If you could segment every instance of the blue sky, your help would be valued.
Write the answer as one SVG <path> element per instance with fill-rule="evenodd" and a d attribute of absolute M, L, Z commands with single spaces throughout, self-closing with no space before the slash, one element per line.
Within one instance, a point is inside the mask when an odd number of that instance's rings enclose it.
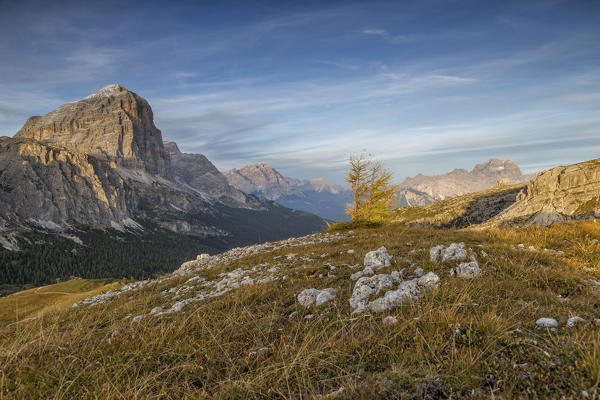
<path fill-rule="evenodd" d="M 408 1 L 370 2 L 218 1 L 19 2 L 0 0 L 0 135 L 12 136 L 29 116 L 47 113 L 63 103 L 77 100 L 108 84 L 119 83 L 146 98 L 154 109 L 155 122 L 167 140 L 175 140 L 183 151 L 205 154 L 222 170 L 265 161 L 288 176 L 300 178 L 323 177 L 342 183 L 348 154 L 365 151 L 386 162 L 398 180 L 420 173 L 437 174 L 457 168 L 471 168 L 476 163 L 493 157 L 514 159 L 526 172 L 600 157 L 600 3 L 596 1 Z"/>

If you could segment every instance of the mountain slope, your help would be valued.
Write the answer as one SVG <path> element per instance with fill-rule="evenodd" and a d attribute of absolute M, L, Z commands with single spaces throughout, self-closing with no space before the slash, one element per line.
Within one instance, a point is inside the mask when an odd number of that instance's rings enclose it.
<path fill-rule="evenodd" d="M 518 166 L 510 160 L 491 159 L 486 162 L 478 164 L 470 171 L 462 169 L 456 169 L 449 173 L 436 176 L 425 176 L 420 174 L 411 178 L 407 178 L 400 185 L 399 192 L 400 206 L 423 206 L 441 200 L 456 196 L 479 191 L 492 187 L 500 180 L 512 184 L 524 182 L 534 177 L 533 173 L 524 176 Z"/>
<path fill-rule="evenodd" d="M 241 169 L 233 169 L 223 173 L 230 184 L 242 191 L 276 201 L 281 204 L 291 208 L 310 212 L 331 220 L 347 220 L 348 216 L 344 211 L 350 199 L 350 191 L 322 178 L 303 180 L 285 177 L 275 169 L 264 163 L 248 165 Z"/>
<path fill-rule="evenodd" d="M 117 84 L 113 84 L 103 88 L 81 100 L 63 105 L 42 117 L 38 116 L 30 117 L 15 137 L 34 139 L 43 143 L 66 147 L 77 153 L 89 154 L 101 159 L 115 162 L 118 166 L 143 169 L 151 174 L 169 177 L 169 165 L 168 156 L 163 148 L 161 131 L 154 126 L 152 109 L 145 99 Z"/>
<path fill-rule="evenodd" d="M 0 361 L 2 378 L 0 396 L 7 398 L 134 398 L 201 399 L 224 398 L 263 399 L 329 398 L 333 399 L 566 398 L 598 397 L 598 371 L 600 278 L 595 262 L 600 256 L 600 246 L 590 239 L 600 237 L 600 226 L 590 221 L 562 226 L 474 231 L 425 230 L 397 225 L 309 236 L 237 249 L 187 262 L 175 273 L 155 279 L 130 283 L 78 302 L 75 308 L 63 303 L 61 309 L 45 310 L 18 318 L 18 295 L 6 298 L 4 314 L 13 318 L 0 321 Z M 355 312 L 350 299 L 363 292 L 376 305 L 378 298 L 391 298 L 397 287 L 415 287 L 415 291 L 392 309 Z M 468 278 L 452 275 L 462 260 L 432 260 L 432 249 L 449 248 L 455 243 L 453 257 L 477 261 L 482 274 Z M 366 254 L 383 246 L 391 258 L 357 281 L 355 274 L 374 259 Z M 419 290 L 418 281 L 435 273 L 440 284 Z M 319 290 L 320 304 L 310 304 L 310 288 Z M 544 318 L 555 318 L 556 328 L 542 327 Z"/>
<path fill-rule="evenodd" d="M 548 225 L 559 222 L 600 217 L 600 158 L 564 167 L 558 167 L 541 172 L 529 182 L 515 185 L 499 185 L 493 188 L 448 199 L 439 201 L 424 207 L 407 207 L 396 210 L 398 222 L 413 223 L 443 227 L 461 228 L 473 225 Z"/>

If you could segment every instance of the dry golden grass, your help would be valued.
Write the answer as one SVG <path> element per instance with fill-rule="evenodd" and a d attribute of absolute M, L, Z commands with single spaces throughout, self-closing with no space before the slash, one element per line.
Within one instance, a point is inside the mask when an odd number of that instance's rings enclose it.
<path fill-rule="evenodd" d="M 68 281 L 42 287 L 26 290 L 7 296 L 0 298 L 0 326 L 12 323 L 16 323 L 25 319 L 33 319 L 51 311 L 55 311 L 69 307 L 76 302 L 80 300 L 108 290 L 117 288 L 122 285 L 118 283 L 110 283 L 110 280 L 73 279 Z"/>
<path fill-rule="evenodd" d="M 456 398 L 581 398 L 583 390 L 596 399 L 600 380 L 600 327 L 592 322 L 564 328 L 565 320 L 574 314 L 591 321 L 599 317 L 600 292 L 585 282 L 589 278 L 598 279 L 599 249 L 594 239 L 600 239 L 600 224 L 584 222 L 546 228 L 498 229 L 477 232 L 424 230 L 396 225 L 355 229 L 356 236 L 336 242 L 266 252 L 202 273 L 211 280 L 220 272 L 278 262 L 290 279 L 252 286 L 244 286 L 221 297 L 190 304 L 182 313 L 146 318 L 137 323 L 122 319 L 128 315 L 147 314 L 151 308 L 164 302 L 160 292 L 189 278 L 181 277 L 120 297 L 105 305 L 47 312 L 38 318 L 0 329 L 0 399 L 179 399 L 183 398 L 272 399 L 310 399 L 345 388 L 336 398 L 441 398 L 451 394 Z M 406 268 L 410 262 L 441 275 L 441 288 L 423 293 L 422 298 L 389 313 L 352 315 L 348 300 L 354 284 L 348 277 L 356 271 L 342 265 L 361 263 L 365 253 L 385 244 L 396 263 L 382 272 Z M 429 262 L 429 247 L 463 240 L 478 256 L 484 275 L 472 281 L 448 277 L 448 266 Z M 336 299 L 322 307 L 305 309 L 296 302 L 296 294 L 306 287 L 339 287 Z M 535 322 L 540 317 L 556 317 L 562 325 L 556 333 L 536 327 Z M 564 251 L 563 256 L 549 252 L 512 249 L 519 244 Z M 400 322 L 392 327 L 381 324 L 383 316 L 394 315 Z M 273 256 L 297 253 L 296 260 L 273 260 Z M 299 261 L 300 255 L 315 258 L 313 263 Z M 301 318 L 310 312 L 316 316 L 311 321 Z M 287 318 L 293 310 L 298 312 L 297 318 Z M 338 267 L 332 271 L 324 263 Z M 565 303 L 556 296 L 567 296 Z"/>

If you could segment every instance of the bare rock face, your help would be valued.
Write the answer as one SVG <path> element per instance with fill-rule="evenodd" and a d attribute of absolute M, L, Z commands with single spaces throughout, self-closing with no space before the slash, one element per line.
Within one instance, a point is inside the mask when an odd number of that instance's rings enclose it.
<path fill-rule="evenodd" d="M 85 154 L 75 153 L 63 148 L 52 147 L 30 139 L 16 138 L 0 141 L 0 219 L 9 224 L 29 223 L 45 228 L 58 228 L 69 223 L 92 225 L 111 226 L 111 222 L 117 223 L 125 220 L 129 217 L 128 192 L 125 188 L 125 183 L 121 176 L 105 162 Z"/>
<path fill-rule="evenodd" d="M 163 146 L 161 132 L 154 126 L 152 109 L 145 99 L 117 84 L 113 84 L 105 87 L 85 98 L 76 102 L 64 104 L 57 109 L 43 116 L 30 117 L 15 137 L 34 139 L 43 143 L 62 146 L 75 152 L 89 154 L 115 163 L 120 167 L 143 169 L 152 174 L 168 177 L 170 173 L 169 157 Z"/>
<path fill-rule="evenodd" d="M 581 163 L 553 168 L 542 172 L 535 179 L 531 180 L 517 196 L 517 201 L 492 221 L 497 224 L 514 221 L 540 225 L 544 225 L 576 219 L 596 218 L 600 217 L 600 158 Z"/>
<path fill-rule="evenodd" d="M 437 176 L 425 176 L 420 174 L 412 178 L 408 178 L 400 185 L 399 196 L 401 206 L 424 206 L 434 202 L 469 193 L 480 191 L 495 186 L 501 179 L 504 184 L 508 181 L 514 183 L 526 182 L 534 176 L 530 174 L 524 175 L 516 164 L 510 160 L 491 159 L 483 163 L 477 164 L 471 172 L 464 169 L 456 169 L 449 173 Z"/>
<path fill-rule="evenodd" d="M 208 194 L 213 198 L 225 204 L 237 207 L 259 208 L 260 204 L 254 197 L 250 197 L 241 191 L 230 185 L 227 179 L 204 155 L 196 154 L 182 153 L 174 142 L 164 141 L 164 147 L 170 156 L 172 174 L 175 181 L 179 184 L 192 190 L 198 191 Z"/>

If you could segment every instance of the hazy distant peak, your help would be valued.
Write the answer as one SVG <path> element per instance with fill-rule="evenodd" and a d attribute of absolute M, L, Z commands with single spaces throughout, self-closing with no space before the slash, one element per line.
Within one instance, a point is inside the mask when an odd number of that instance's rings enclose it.
<path fill-rule="evenodd" d="M 522 174 L 520 168 L 511 160 L 501 160 L 496 158 L 492 158 L 487 161 L 476 165 L 471 172 L 472 173 L 476 174 L 493 175 L 501 173 L 502 174 L 511 174 L 516 176 L 520 176 Z"/>
<path fill-rule="evenodd" d="M 507 180 L 512 183 L 518 183 L 527 181 L 533 177 L 529 175 L 523 175 L 517 164 L 510 160 L 501 160 L 497 158 L 492 158 L 484 162 L 476 164 L 470 172 L 465 169 L 457 169 L 445 174 L 434 176 L 426 176 L 419 174 L 414 177 L 405 179 L 399 192 L 401 205 L 426 205 L 432 202 L 485 189 L 496 185 L 499 180 Z"/>

